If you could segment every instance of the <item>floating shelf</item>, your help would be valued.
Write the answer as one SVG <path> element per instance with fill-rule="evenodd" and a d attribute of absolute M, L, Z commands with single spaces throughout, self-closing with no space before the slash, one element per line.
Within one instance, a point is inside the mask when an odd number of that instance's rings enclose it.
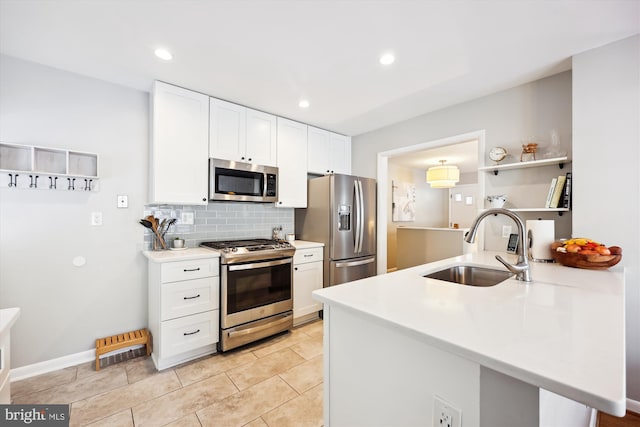
<path fill-rule="evenodd" d="M 523 162 L 517 162 L 505 164 L 490 165 L 478 168 L 479 171 L 489 172 L 493 172 L 497 175 L 499 171 L 519 169 L 529 168 L 534 167 L 539 167 L 551 165 L 559 165 L 560 170 L 564 167 L 564 163 L 570 162 L 567 156 L 563 156 L 565 157 L 561 157 L 546 159 Z"/>
<path fill-rule="evenodd" d="M 42 188 L 91 191 L 95 189 L 98 178 L 98 155 L 93 153 L 87 153 L 63 149 L 4 143 L 0 143 L 0 173 L 7 176 L 0 183 L 0 187 L 21 188 Z M 63 178 L 62 182 L 57 182 L 57 178 Z"/>

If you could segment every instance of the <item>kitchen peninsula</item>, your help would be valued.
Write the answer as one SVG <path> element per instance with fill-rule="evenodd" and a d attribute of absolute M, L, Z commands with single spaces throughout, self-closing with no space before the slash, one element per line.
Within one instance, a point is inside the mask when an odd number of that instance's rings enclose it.
<path fill-rule="evenodd" d="M 605 412 L 620 416 L 625 414 L 625 357 L 624 276 L 621 269 L 600 271 L 576 269 L 553 264 L 531 264 L 532 283 L 526 284 L 511 278 L 493 287 L 465 286 L 422 277 L 426 274 L 457 264 L 475 265 L 503 269 L 491 252 L 480 252 L 447 259 L 316 291 L 314 297 L 324 303 L 325 335 L 325 398 L 325 426 L 433 425 L 435 396 L 462 412 L 461 422 L 454 419 L 453 426 L 539 426 L 539 388 L 544 389 Z"/>

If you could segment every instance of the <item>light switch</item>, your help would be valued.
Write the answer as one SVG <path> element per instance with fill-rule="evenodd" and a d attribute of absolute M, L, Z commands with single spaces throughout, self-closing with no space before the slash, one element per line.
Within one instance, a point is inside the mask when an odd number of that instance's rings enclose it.
<path fill-rule="evenodd" d="M 118 195 L 117 198 L 117 207 L 120 208 L 128 208 L 128 196 L 124 195 Z"/>

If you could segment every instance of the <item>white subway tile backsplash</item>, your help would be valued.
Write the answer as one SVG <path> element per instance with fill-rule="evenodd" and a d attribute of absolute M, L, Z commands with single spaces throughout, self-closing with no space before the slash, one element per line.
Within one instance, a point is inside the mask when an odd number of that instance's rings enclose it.
<path fill-rule="evenodd" d="M 167 233 L 165 237 L 167 242 L 178 236 L 184 239 L 187 247 L 196 247 L 203 241 L 221 240 L 243 238 L 271 238 L 273 227 L 282 226 L 282 234 L 294 233 L 294 208 L 277 208 L 272 204 L 229 202 L 211 202 L 205 206 L 187 206 L 175 205 L 145 206 L 143 216 L 153 215 L 160 219 L 167 218 L 178 218 L 177 222 Z M 181 218 L 183 210 L 194 214 L 194 224 L 181 224 Z M 152 240 L 152 233 L 144 228 L 144 239 L 147 250 L 151 248 Z"/>

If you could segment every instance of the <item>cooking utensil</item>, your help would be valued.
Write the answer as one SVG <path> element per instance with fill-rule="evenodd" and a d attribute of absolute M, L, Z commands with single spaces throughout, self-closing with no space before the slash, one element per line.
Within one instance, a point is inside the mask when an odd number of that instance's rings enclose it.
<path fill-rule="evenodd" d="M 158 229 L 158 221 L 154 216 L 150 215 L 143 219 L 139 222 L 144 226 L 151 229 L 154 233 L 157 238 L 163 249 L 167 249 L 167 247 L 163 237 L 160 233 Z"/>

